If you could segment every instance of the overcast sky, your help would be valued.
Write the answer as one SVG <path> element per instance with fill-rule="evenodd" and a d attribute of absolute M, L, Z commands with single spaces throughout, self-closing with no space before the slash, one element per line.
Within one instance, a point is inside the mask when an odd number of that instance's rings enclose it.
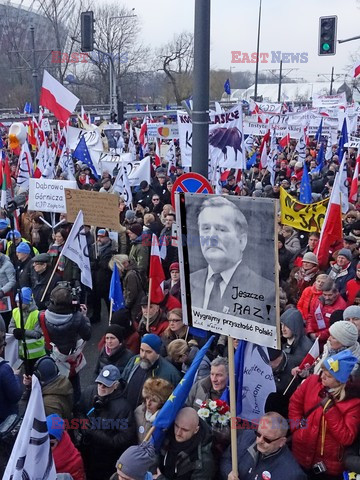
<path fill-rule="evenodd" d="M 349 73 L 349 67 L 352 63 L 350 56 L 357 53 L 360 59 L 360 39 L 337 46 L 337 54 L 326 58 L 317 56 L 318 46 L 318 25 L 320 16 L 338 15 L 338 40 L 360 35 L 360 2 L 356 0 L 262 0 L 262 13 L 260 47 L 260 52 L 269 52 L 271 59 L 271 51 L 276 51 L 300 53 L 304 52 L 308 54 L 308 63 L 282 65 L 284 69 L 299 68 L 290 74 L 291 78 L 303 77 L 309 81 L 317 81 L 319 73 L 331 73 L 331 67 L 335 66 L 335 73 L 341 73 L 344 80 L 344 73 Z M 211 67 L 219 69 L 246 70 L 255 71 L 255 64 L 247 64 L 231 63 L 231 51 L 256 52 L 257 32 L 259 0 L 211 0 Z M 126 0 L 125 4 L 130 8 L 135 7 L 135 12 L 140 18 L 142 26 L 142 39 L 146 44 L 157 47 L 171 39 L 174 34 L 184 30 L 193 31 L 194 25 L 194 0 Z M 260 70 L 278 69 L 280 64 L 268 62 L 259 64 Z M 236 89 L 236 84 L 230 86 Z"/>

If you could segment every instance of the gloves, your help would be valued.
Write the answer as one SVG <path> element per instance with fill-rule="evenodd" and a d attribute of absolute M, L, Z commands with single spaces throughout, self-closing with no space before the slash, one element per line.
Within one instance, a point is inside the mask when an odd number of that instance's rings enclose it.
<path fill-rule="evenodd" d="M 0 299 L 4 297 L 5 295 L 5 294 L 1 289 L 0 291 Z"/>
<path fill-rule="evenodd" d="M 13 333 L 14 337 L 18 340 L 25 340 L 25 330 L 20 328 L 15 328 L 13 331 Z"/>

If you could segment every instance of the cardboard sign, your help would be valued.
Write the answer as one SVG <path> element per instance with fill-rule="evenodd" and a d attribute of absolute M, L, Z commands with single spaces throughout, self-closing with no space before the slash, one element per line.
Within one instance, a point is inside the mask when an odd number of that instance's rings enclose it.
<path fill-rule="evenodd" d="M 67 216 L 68 222 L 74 222 L 80 209 L 83 211 L 85 225 L 89 225 L 106 228 L 110 228 L 114 230 L 119 230 L 120 225 L 119 222 L 118 195 L 81 190 L 77 190 L 65 189 Z"/>
<path fill-rule="evenodd" d="M 29 178 L 29 195 L 28 206 L 29 210 L 45 212 L 66 213 L 65 189 L 76 189 L 77 185 L 76 181 L 55 180 L 43 178 Z"/>

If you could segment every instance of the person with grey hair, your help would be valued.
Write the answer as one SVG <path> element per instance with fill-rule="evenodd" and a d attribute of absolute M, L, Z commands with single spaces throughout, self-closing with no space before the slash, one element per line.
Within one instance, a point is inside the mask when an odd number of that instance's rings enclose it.
<path fill-rule="evenodd" d="M 227 386 L 229 373 L 228 372 L 228 362 L 226 358 L 220 357 L 216 357 L 211 363 L 210 375 L 195 383 L 192 387 L 186 402 L 187 405 L 193 408 L 197 411 L 201 408 L 202 403 L 207 400 L 219 400 Z"/>
<path fill-rule="evenodd" d="M 360 306 L 356 305 L 351 305 L 346 308 L 343 313 L 343 319 L 350 322 L 355 325 L 358 331 L 358 341 L 360 344 Z"/>
<path fill-rule="evenodd" d="M 249 227 L 245 216 L 235 205 L 232 201 L 223 197 L 215 196 L 207 199 L 202 203 L 198 217 L 198 222 L 201 252 L 208 266 L 190 274 L 190 279 L 192 306 L 220 313 L 226 313 L 255 320 L 263 320 L 266 324 L 268 316 L 264 305 L 273 303 L 274 282 L 267 279 L 254 272 L 243 260 L 243 254 L 248 242 Z M 259 312 L 256 319 L 254 308 L 259 306 L 259 297 L 264 308 Z"/>

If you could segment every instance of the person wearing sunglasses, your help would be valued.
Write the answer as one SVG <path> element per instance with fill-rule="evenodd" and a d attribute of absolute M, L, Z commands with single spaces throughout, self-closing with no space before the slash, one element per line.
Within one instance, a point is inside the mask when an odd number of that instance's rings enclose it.
<path fill-rule="evenodd" d="M 288 423 L 281 415 L 275 412 L 268 412 L 260 418 L 258 426 L 247 423 L 247 428 L 242 431 L 238 437 L 238 476 L 232 471 L 231 454 L 231 447 L 228 448 L 223 456 L 221 463 L 221 478 L 231 480 L 279 479 L 294 480 L 306 480 L 306 476 L 292 455 L 286 444 L 288 429 Z M 243 425 L 245 429 L 245 423 Z"/>

